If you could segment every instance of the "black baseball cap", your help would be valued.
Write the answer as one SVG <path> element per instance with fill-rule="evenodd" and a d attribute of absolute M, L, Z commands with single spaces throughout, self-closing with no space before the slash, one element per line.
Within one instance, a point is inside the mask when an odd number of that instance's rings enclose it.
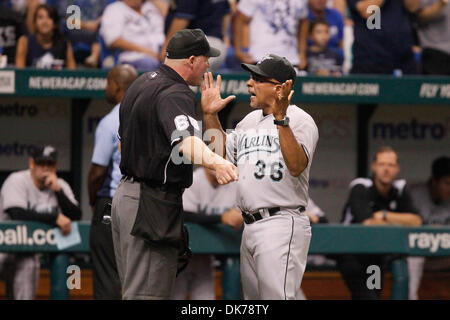
<path fill-rule="evenodd" d="M 168 43 L 166 50 L 166 54 L 167 58 L 172 59 L 179 59 L 188 58 L 191 56 L 197 56 L 218 57 L 220 54 L 220 50 L 217 49 L 210 46 L 204 33 L 201 29 L 184 29 L 175 33 L 171 38 Z"/>
<path fill-rule="evenodd" d="M 450 175 L 450 157 L 444 156 L 443 156 L 434 160 L 432 164 L 432 177 L 437 180 L 438 180 L 445 176 Z"/>
<path fill-rule="evenodd" d="M 48 145 L 44 145 L 46 146 L 42 146 L 36 147 L 32 155 L 33 158 L 35 162 L 49 162 L 56 163 L 57 161 L 57 151 L 54 146 Z"/>
<path fill-rule="evenodd" d="M 285 57 L 281 57 L 277 55 L 273 54 L 268 54 L 259 61 L 256 65 L 252 64 L 241 64 L 242 68 L 252 73 L 265 77 L 269 78 L 273 78 L 282 83 L 288 80 L 292 80 L 294 84 L 297 75 L 296 71 L 292 65 Z"/>

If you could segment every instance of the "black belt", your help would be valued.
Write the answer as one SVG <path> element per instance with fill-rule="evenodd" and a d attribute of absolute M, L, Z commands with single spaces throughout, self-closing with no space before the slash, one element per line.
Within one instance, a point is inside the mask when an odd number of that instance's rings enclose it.
<path fill-rule="evenodd" d="M 144 183 L 148 186 L 152 188 L 158 189 L 165 192 L 176 193 L 176 194 L 183 193 L 184 189 L 185 188 L 181 188 L 179 185 L 173 184 L 163 184 L 156 182 L 142 179 L 131 176 L 124 176 L 123 179 L 127 181 L 133 182 Z"/>
<path fill-rule="evenodd" d="M 265 211 L 266 209 L 269 214 L 269 216 L 273 216 L 278 214 L 281 210 L 281 208 L 279 207 L 271 207 L 273 208 L 269 208 L 261 209 L 252 213 L 243 211 L 242 214 L 244 221 L 247 224 L 251 224 L 264 218 L 261 212 Z M 305 212 L 305 206 L 301 206 L 297 209 L 301 212 Z"/>

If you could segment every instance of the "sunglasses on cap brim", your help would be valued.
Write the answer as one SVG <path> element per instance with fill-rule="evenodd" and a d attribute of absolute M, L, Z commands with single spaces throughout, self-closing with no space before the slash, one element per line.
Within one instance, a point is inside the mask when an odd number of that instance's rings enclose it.
<path fill-rule="evenodd" d="M 280 85 L 283 84 L 279 82 L 275 82 L 271 80 L 270 80 L 266 77 L 259 75 L 255 73 L 251 73 L 250 75 L 251 79 L 252 79 L 257 82 L 270 83 L 276 85 Z"/>

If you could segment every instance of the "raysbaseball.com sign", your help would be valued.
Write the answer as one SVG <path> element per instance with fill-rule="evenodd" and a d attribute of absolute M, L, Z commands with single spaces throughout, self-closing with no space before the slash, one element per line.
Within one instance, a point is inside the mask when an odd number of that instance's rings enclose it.
<path fill-rule="evenodd" d="M 53 229 L 46 230 L 42 229 L 36 229 L 29 231 L 27 225 L 17 225 L 13 228 L 0 229 L 0 245 L 13 246 L 37 246 L 52 245 L 56 245 L 55 230 Z"/>
<path fill-rule="evenodd" d="M 429 250 L 429 252 L 434 253 L 440 250 L 450 250 L 450 233 L 433 233 L 421 232 L 419 233 L 409 233 L 408 237 L 409 243 L 409 248 L 416 249 Z"/>

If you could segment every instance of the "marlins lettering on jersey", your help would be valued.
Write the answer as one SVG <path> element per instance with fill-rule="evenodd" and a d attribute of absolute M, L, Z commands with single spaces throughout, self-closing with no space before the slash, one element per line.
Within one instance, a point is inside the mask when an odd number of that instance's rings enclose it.
<path fill-rule="evenodd" d="M 279 152 L 281 151 L 279 139 L 277 130 L 248 130 L 239 132 L 238 144 L 237 163 L 244 161 L 252 163 L 257 163 L 258 160 L 262 158 L 272 157 L 275 159 L 279 158 Z"/>

